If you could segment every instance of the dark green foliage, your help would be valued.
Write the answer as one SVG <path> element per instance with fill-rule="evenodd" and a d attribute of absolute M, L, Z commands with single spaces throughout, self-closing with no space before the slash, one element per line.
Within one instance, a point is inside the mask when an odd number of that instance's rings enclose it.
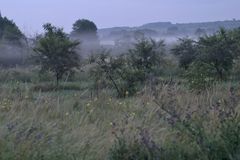
<path fill-rule="evenodd" d="M 62 29 L 58 28 L 55 27 L 50 24 L 45 24 L 44 26 L 45 32 L 44 36 L 40 38 L 36 47 L 34 50 L 36 52 L 36 56 L 34 56 L 34 57 L 38 63 L 39 64 L 40 64 L 43 71 L 51 71 L 55 74 L 56 79 L 58 85 L 58 82 L 62 77 L 65 73 L 70 71 L 74 68 L 79 66 L 79 57 L 75 50 L 79 44 L 80 43 L 71 41 L 63 31 Z"/>
<path fill-rule="evenodd" d="M 73 25 L 73 30 L 70 35 L 71 38 L 80 42 L 81 42 L 81 48 L 82 56 L 85 58 L 89 55 L 94 52 L 100 48 L 100 42 L 97 33 L 97 27 L 94 22 L 84 19 L 78 19 Z"/>
<path fill-rule="evenodd" d="M 178 45 L 175 46 L 171 51 L 171 52 L 179 58 L 179 65 L 185 69 L 187 69 L 192 62 L 196 59 L 197 55 L 197 45 L 195 41 L 191 39 L 188 38 L 178 39 Z"/>
<path fill-rule="evenodd" d="M 176 55 L 180 55 L 179 57 L 180 65 L 185 66 L 187 69 L 186 73 L 186 77 L 191 88 L 200 89 L 206 88 L 210 86 L 215 82 L 218 81 L 226 80 L 229 76 L 233 68 L 234 63 L 238 59 L 239 55 L 240 43 L 239 45 L 240 33 L 238 29 L 231 31 L 227 31 L 224 29 L 220 29 L 220 31 L 212 35 L 208 36 L 200 37 L 199 41 L 195 43 L 193 48 L 193 45 L 189 45 L 192 40 L 188 40 L 188 46 L 191 46 L 187 53 L 183 48 L 187 48 L 183 43 L 172 50 Z M 237 71 L 236 66 L 233 70 Z"/>
<path fill-rule="evenodd" d="M 94 22 L 84 19 L 80 19 L 76 21 L 73 25 L 73 32 L 81 34 L 87 34 L 91 33 L 96 34 L 97 30 L 97 26 L 94 23 Z"/>
<path fill-rule="evenodd" d="M 117 91 L 119 97 L 122 97 L 134 95 L 139 89 L 140 85 L 148 80 L 152 80 L 156 77 L 159 72 L 159 70 L 163 63 L 164 45 L 163 41 L 157 42 L 153 40 L 145 39 L 145 38 L 140 40 L 135 44 L 134 48 L 130 50 L 127 54 L 123 54 L 119 56 L 113 57 L 105 50 L 101 53 L 94 56 L 90 57 L 90 62 L 96 64 L 96 66 L 92 68 L 91 73 L 95 80 L 95 84 L 103 79 L 108 80 Z M 99 87 L 94 87 L 97 88 Z"/>
<path fill-rule="evenodd" d="M 16 42 L 25 37 L 24 36 L 22 33 L 13 21 L 10 20 L 6 17 L 2 17 L 0 14 L 0 39 L 3 40 L 12 41 L 16 41 Z"/>
<path fill-rule="evenodd" d="M 127 80 L 125 76 L 126 76 L 125 70 L 126 71 L 125 65 L 127 65 L 125 59 L 119 57 L 115 57 L 115 58 L 111 56 L 110 55 L 109 51 L 105 50 L 102 50 L 99 54 L 95 55 L 92 55 L 90 58 L 90 63 L 95 64 L 95 66 L 91 69 L 90 74 L 91 78 L 92 76 L 95 82 L 95 89 L 97 89 L 98 90 L 101 84 L 98 84 L 104 81 L 108 81 L 116 90 L 118 94 L 119 97 L 125 97 L 126 88 L 124 87 L 126 84 Z M 132 76 L 131 74 L 128 76 Z"/>
<path fill-rule="evenodd" d="M 187 82 L 190 88 L 193 89 L 200 90 L 205 89 L 211 86 L 217 80 L 215 76 L 216 74 L 215 68 L 212 66 L 206 63 L 199 61 L 195 62 L 193 62 L 189 67 L 185 74 L 185 78 L 187 79 Z"/>
<path fill-rule="evenodd" d="M 219 32 L 211 36 L 209 36 L 201 37 L 198 43 L 199 50 L 200 54 L 199 56 L 199 60 L 210 65 L 215 69 L 216 73 L 216 77 L 221 80 L 223 80 L 227 75 L 232 68 L 234 57 L 235 59 L 234 45 L 234 41 L 229 35 L 227 31 L 223 29 L 222 28 Z"/>
<path fill-rule="evenodd" d="M 128 52 L 130 62 L 132 67 L 137 70 L 142 71 L 145 75 L 146 76 L 142 79 L 145 80 L 150 75 L 148 74 L 153 74 L 157 72 L 163 64 L 164 62 L 163 58 L 165 51 L 165 46 L 164 41 L 161 41 L 157 42 L 151 39 L 143 38 L 139 40 L 134 44 L 134 48 L 129 50 L 129 54 Z"/>

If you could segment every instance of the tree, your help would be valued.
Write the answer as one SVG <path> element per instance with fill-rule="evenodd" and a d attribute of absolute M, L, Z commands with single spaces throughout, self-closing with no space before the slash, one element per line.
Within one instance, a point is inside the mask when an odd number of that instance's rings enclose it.
<path fill-rule="evenodd" d="M 126 89 L 124 85 L 123 84 L 125 83 L 126 79 L 124 75 L 126 62 L 121 56 L 115 57 L 113 57 L 111 56 L 109 51 L 105 49 L 101 49 L 99 53 L 94 55 L 90 56 L 90 63 L 95 64 L 95 66 L 91 68 L 90 73 L 91 77 L 93 77 L 95 82 L 95 87 L 97 90 L 98 92 L 98 88 L 99 88 L 97 83 L 103 80 L 105 81 L 109 81 L 110 83 L 115 89 L 116 90 L 119 97 L 124 97 L 125 95 Z"/>
<path fill-rule="evenodd" d="M 195 41 L 191 39 L 187 38 L 183 38 L 178 40 L 178 44 L 171 50 L 171 53 L 175 55 L 179 58 L 179 64 L 181 68 L 187 69 L 192 62 L 196 59 L 197 53 L 197 45 Z"/>
<path fill-rule="evenodd" d="M 97 34 L 97 27 L 94 22 L 93 22 L 89 20 L 83 19 L 78 19 L 73 25 L 73 30 L 71 33 L 71 38 L 80 42 L 81 42 L 81 50 L 83 54 L 84 52 L 83 56 L 88 55 L 93 52 L 94 52 L 100 47 L 100 43 Z"/>
<path fill-rule="evenodd" d="M 185 77 L 187 81 L 188 86 L 192 89 L 199 90 L 205 89 L 208 88 L 217 81 L 216 72 L 215 68 L 211 65 L 203 62 L 201 61 L 194 61 L 194 62 L 190 64 L 189 68 L 187 69 L 185 73 Z"/>
<path fill-rule="evenodd" d="M 90 57 L 90 63 L 95 64 L 91 69 L 91 75 L 95 80 L 95 82 L 99 82 L 103 79 L 114 87 L 119 97 L 132 96 L 141 88 L 142 82 L 146 82 L 148 80 L 152 80 L 153 76 L 157 76 L 157 72 L 163 63 L 164 45 L 164 41 L 157 42 L 150 39 L 145 38 L 141 39 L 135 44 L 133 49 L 130 49 L 128 53 L 123 54 L 116 56 L 111 56 L 107 50 L 103 50 L 97 54 Z"/>
<path fill-rule="evenodd" d="M 210 65 L 214 67 L 216 71 L 218 79 L 223 80 L 232 68 L 234 58 L 236 57 L 235 52 L 235 43 L 234 39 L 230 38 L 229 34 L 228 33 L 225 29 L 220 29 L 220 31 L 214 35 L 210 36 L 201 37 L 198 43 L 199 55 L 199 60 Z"/>
<path fill-rule="evenodd" d="M 188 67 L 185 75 L 191 88 L 199 89 L 203 89 L 213 84 L 217 81 L 226 79 L 233 67 L 234 60 L 238 59 L 239 53 L 239 49 L 240 31 L 238 30 L 226 31 L 225 29 L 221 29 L 216 33 L 209 36 L 200 37 L 199 41 L 195 45 L 196 53 L 197 53 L 195 57 L 190 64 L 188 62 Z M 179 52 L 182 53 L 184 52 Z"/>
<path fill-rule="evenodd" d="M 58 86 L 59 81 L 63 76 L 66 72 L 70 71 L 74 68 L 79 66 L 79 57 L 75 50 L 76 48 L 79 44 L 79 42 L 73 41 L 70 40 L 66 33 L 64 33 L 62 28 L 57 28 L 48 23 L 48 24 L 43 25 L 43 27 L 45 31 L 44 35 L 40 38 L 39 39 L 37 45 L 34 49 L 34 50 L 37 54 L 35 57 L 37 61 L 41 66 L 42 71 L 48 71 L 48 70 L 53 72 L 56 78 L 57 86 Z"/>
<path fill-rule="evenodd" d="M 14 42 L 19 42 L 23 37 L 24 39 L 24 35 L 23 34 L 19 29 L 14 22 L 10 20 L 6 17 L 2 17 L 0 13 L 0 40 L 4 40 Z"/>
<path fill-rule="evenodd" d="M 94 22 L 93 22 L 89 20 L 84 19 L 80 19 L 76 21 L 73 25 L 73 32 L 80 34 L 95 34 L 96 36 L 97 31 L 97 27 Z"/>
<path fill-rule="evenodd" d="M 134 44 L 134 48 L 129 50 L 129 59 L 131 62 L 132 66 L 136 69 L 143 71 L 146 75 L 147 77 L 147 74 L 155 72 L 157 68 L 159 70 L 160 65 L 163 63 L 163 56 L 165 52 L 165 46 L 164 41 L 161 41 L 157 42 L 151 39 L 143 38 L 139 40 Z"/>

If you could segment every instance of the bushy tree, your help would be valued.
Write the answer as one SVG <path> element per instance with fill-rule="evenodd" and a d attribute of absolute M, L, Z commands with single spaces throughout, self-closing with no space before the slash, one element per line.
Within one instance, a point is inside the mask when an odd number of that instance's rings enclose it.
<path fill-rule="evenodd" d="M 171 53 L 175 55 L 179 58 L 179 64 L 181 68 L 187 69 L 192 62 L 196 59 L 197 55 L 197 45 L 195 41 L 191 39 L 187 38 L 183 38 L 178 40 L 178 44 L 171 50 Z"/>
<path fill-rule="evenodd" d="M 22 33 L 14 22 L 10 20 L 6 17 L 2 17 L 0 13 L 0 39 L 3 40 L 18 42 L 23 38 L 24 38 L 24 37 L 23 33 Z"/>
<path fill-rule="evenodd" d="M 73 25 L 73 30 L 71 33 L 71 38 L 80 42 L 81 42 L 81 46 L 82 56 L 86 56 L 91 54 L 92 52 L 96 52 L 100 47 L 100 42 L 98 38 L 97 31 L 97 27 L 95 23 L 89 20 L 85 19 L 78 19 Z"/>
<path fill-rule="evenodd" d="M 236 58 L 235 52 L 234 41 L 229 35 L 227 31 L 224 29 L 220 29 L 220 31 L 214 35 L 201 37 L 198 43 L 198 48 L 200 53 L 199 56 L 199 60 L 210 65 L 215 69 L 217 74 L 216 75 L 218 79 L 223 80 L 232 68 L 234 58 Z"/>
<path fill-rule="evenodd" d="M 126 59 L 121 56 L 114 57 L 110 55 L 110 52 L 104 49 L 102 49 L 99 53 L 90 57 L 90 63 L 95 64 L 91 69 L 90 73 L 91 77 L 95 80 L 95 87 L 98 91 L 99 82 L 104 81 L 106 81 L 110 83 L 113 88 L 117 91 L 118 97 L 125 97 L 126 95 L 126 91 L 131 92 L 129 93 L 133 94 L 133 87 L 135 87 L 136 86 L 132 86 L 132 88 L 127 88 L 127 86 L 131 86 L 129 83 L 133 82 L 127 78 L 134 75 L 126 73 L 132 69 L 130 68 L 126 69 L 127 65 Z"/>
<path fill-rule="evenodd" d="M 135 43 L 133 49 L 130 49 L 128 54 L 130 62 L 133 68 L 143 71 L 146 75 L 146 79 L 150 73 L 152 73 L 156 72 L 163 63 L 164 62 L 163 58 L 165 51 L 165 46 L 164 41 L 161 41 L 157 42 L 151 39 L 143 38 L 142 38 Z"/>
<path fill-rule="evenodd" d="M 189 89 L 201 90 L 205 89 L 211 86 L 212 86 L 213 83 L 217 81 L 216 76 L 216 72 L 212 65 L 210 65 L 206 63 L 200 61 L 196 61 L 192 63 L 191 64 L 185 74 L 186 80 L 187 78 L 188 86 L 191 88 Z"/>
<path fill-rule="evenodd" d="M 91 63 L 94 63 L 95 65 L 92 69 L 92 74 L 95 80 L 96 78 L 99 82 L 100 78 L 104 78 L 110 82 L 117 92 L 119 97 L 124 97 L 128 95 L 130 96 L 135 94 L 139 90 L 139 86 L 144 82 L 149 79 L 153 76 L 157 76 L 157 72 L 163 63 L 164 45 L 163 41 L 157 42 L 153 40 L 145 39 L 141 39 L 134 45 L 135 47 L 128 52 L 128 53 L 113 57 L 105 50 L 99 54 L 95 55 L 91 57 Z"/>
<path fill-rule="evenodd" d="M 97 32 L 97 27 L 95 23 L 89 20 L 85 19 L 81 19 L 77 20 L 73 25 L 73 29 L 72 27 L 73 30 L 72 33 L 71 33 L 73 37 L 75 37 L 81 41 L 86 41 L 90 42 L 88 41 L 94 42 L 95 40 L 97 44 L 98 39 Z"/>
<path fill-rule="evenodd" d="M 220 29 L 217 33 L 208 36 L 200 37 L 199 41 L 195 44 L 196 54 L 195 58 L 191 62 L 186 72 L 188 82 L 192 88 L 196 88 L 198 89 L 207 87 L 217 81 L 227 79 L 227 77 L 231 72 L 233 68 L 234 63 L 238 59 L 239 55 L 240 43 L 239 44 L 240 36 L 240 32 L 238 29 L 230 31 L 226 31 L 225 29 Z M 176 48 L 175 51 L 176 53 Z"/>
<path fill-rule="evenodd" d="M 48 71 L 48 70 L 53 72 L 56 78 L 57 86 L 59 81 L 63 76 L 66 72 L 70 71 L 74 68 L 79 66 L 79 57 L 75 50 L 76 48 L 79 44 L 79 42 L 71 41 L 67 35 L 67 34 L 63 32 L 63 29 L 59 28 L 57 28 L 48 23 L 43 26 L 45 31 L 44 35 L 40 38 L 39 39 L 37 45 L 34 49 L 36 53 L 35 58 L 37 62 L 41 65 L 41 69 L 44 71 Z"/>
<path fill-rule="evenodd" d="M 81 34 L 87 34 L 91 33 L 96 34 L 97 32 L 97 27 L 94 22 L 91 21 L 86 19 L 80 19 L 76 21 L 73 25 L 73 32 Z"/>

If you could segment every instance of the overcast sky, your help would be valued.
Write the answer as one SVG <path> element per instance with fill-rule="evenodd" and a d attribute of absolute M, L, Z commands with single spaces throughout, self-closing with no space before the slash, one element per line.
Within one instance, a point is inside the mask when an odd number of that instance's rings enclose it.
<path fill-rule="evenodd" d="M 64 27 L 65 31 L 69 32 L 75 20 L 84 18 L 89 19 L 95 22 L 99 28 L 119 26 L 136 26 L 151 22 L 166 21 L 170 21 L 174 23 L 189 22 L 198 22 L 222 20 L 240 19 L 240 0 L 0 0 L 0 8 L 2 15 L 14 20 L 24 33 L 28 33 L 41 32 L 43 23 L 50 22 L 60 27 Z"/>

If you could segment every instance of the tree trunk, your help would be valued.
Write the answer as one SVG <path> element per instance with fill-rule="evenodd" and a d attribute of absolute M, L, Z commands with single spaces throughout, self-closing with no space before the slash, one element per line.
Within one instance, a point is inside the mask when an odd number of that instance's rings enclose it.
<path fill-rule="evenodd" d="M 59 81 L 60 77 L 58 73 L 56 75 L 56 85 L 57 89 L 59 85 Z"/>
<path fill-rule="evenodd" d="M 223 80 L 223 71 L 216 66 L 217 67 L 215 67 L 217 72 L 220 79 L 221 80 Z"/>
<path fill-rule="evenodd" d="M 116 83 L 112 77 L 111 77 L 109 73 L 107 73 L 109 77 L 116 89 L 118 93 L 118 96 L 122 96 L 122 94 Z"/>

